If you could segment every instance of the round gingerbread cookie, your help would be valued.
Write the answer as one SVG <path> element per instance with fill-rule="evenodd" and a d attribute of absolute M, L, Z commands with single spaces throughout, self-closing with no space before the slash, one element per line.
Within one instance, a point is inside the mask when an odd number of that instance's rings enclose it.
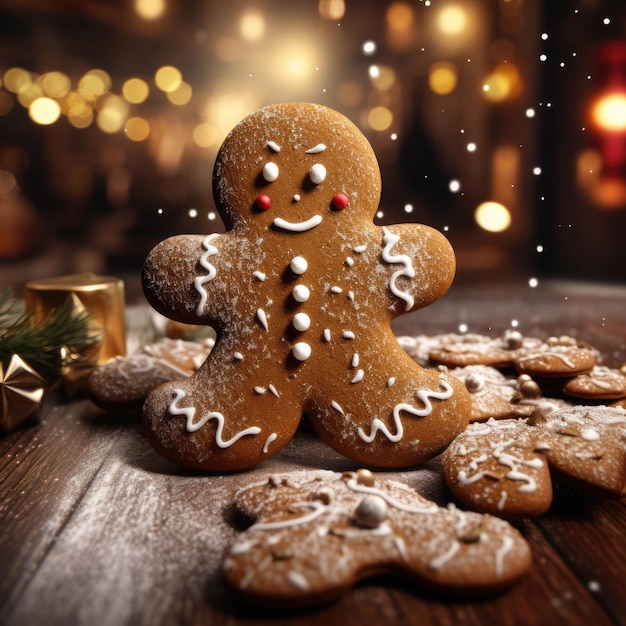
<path fill-rule="evenodd" d="M 529 406 L 517 401 L 520 395 L 518 380 L 506 377 L 499 369 L 485 365 L 470 365 L 464 367 L 460 367 L 449 370 L 449 373 L 463 381 L 470 394 L 472 402 L 472 421 L 485 421 L 491 418 L 498 419 L 512 418 L 518 416 L 528 416 L 532 410 Z"/>
<path fill-rule="evenodd" d="M 143 409 L 147 437 L 162 454 L 181 464 L 203 470 L 235 470 L 253 466 L 277 452 L 291 439 L 304 413 L 324 442 L 362 464 L 392 467 L 413 466 L 441 452 L 466 425 L 470 414 L 469 395 L 459 380 L 418 366 L 399 345 L 390 328 L 393 317 L 425 307 L 443 295 L 453 279 L 456 264 L 451 246 L 440 232 L 418 223 L 380 227 L 373 224 L 381 189 L 380 171 L 372 148 L 358 128 L 338 112 L 316 104 L 288 103 L 270 106 L 250 114 L 229 133 L 218 154 L 214 171 L 214 196 L 227 230 L 224 234 L 182 235 L 163 241 L 150 254 L 144 266 L 143 285 L 148 301 L 161 313 L 180 322 L 211 325 L 217 332 L 216 346 L 200 370 L 186 380 L 161 386 L 149 396 Z"/>
<path fill-rule="evenodd" d="M 521 348 L 517 351 L 514 364 L 519 373 L 524 373 L 541 378 L 557 378 L 570 377 L 589 372 L 598 362 L 598 352 L 592 347 L 569 336 L 560 337 L 551 337 L 537 347 Z"/>
<path fill-rule="evenodd" d="M 153 343 L 143 346 L 139 352 L 125 356 L 118 356 L 95 369 L 88 378 L 86 391 L 90 399 L 98 406 L 106 410 L 118 410 L 129 411 L 139 408 L 153 389 L 166 382 L 180 380 L 188 377 L 199 368 L 208 355 L 213 345 L 213 339 L 208 339 L 197 342 L 163 338 Z"/>
<path fill-rule="evenodd" d="M 310 472 L 270 477 L 269 481 L 245 488 L 235 495 L 235 507 L 252 525 L 240 535 L 224 556 L 222 570 L 227 581 L 234 590 L 252 602 L 284 608 L 316 604 L 338 598 L 360 580 L 376 574 L 400 575 L 425 588 L 457 594 L 476 594 L 496 591 L 508 586 L 528 570 L 531 558 L 529 547 L 518 531 L 503 520 L 451 507 L 441 508 L 401 483 L 362 470 L 341 475 L 333 472 Z"/>
<path fill-rule="evenodd" d="M 566 395 L 582 399 L 598 401 L 618 400 L 626 397 L 626 377 L 622 371 L 618 369 L 609 368 L 605 366 L 596 365 L 586 374 L 581 374 L 567 381 L 563 387 L 563 391 Z"/>

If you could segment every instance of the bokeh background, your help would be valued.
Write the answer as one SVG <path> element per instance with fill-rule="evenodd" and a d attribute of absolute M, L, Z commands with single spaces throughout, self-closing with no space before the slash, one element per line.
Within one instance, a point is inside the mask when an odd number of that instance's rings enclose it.
<path fill-rule="evenodd" d="M 280 101 L 305 100 L 332 106 L 352 119 L 370 140 L 381 163 L 383 195 L 376 223 L 419 221 L 445 231 L 457 251 L 459 279 L 526 281 L 531 287 L 550 277 L 621 284 L 626 276 L 626 2 L 615 0 L 0 0 L 0 285 L 17 286 L 34 278 L 86 271 L 137 276 L 147 252 L 162 238 L 184 232 L 208 233 L 224 229 L 211 198 L 211 173 L 220 142 L 234 124 L 257 107 Z"/>

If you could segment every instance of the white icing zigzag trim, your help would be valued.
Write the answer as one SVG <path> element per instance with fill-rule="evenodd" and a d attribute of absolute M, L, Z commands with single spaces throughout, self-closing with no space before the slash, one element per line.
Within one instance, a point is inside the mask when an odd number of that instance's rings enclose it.
<path fill-rule="evenodd" d="M 207 272 L 206 276 L 199 276 L 194 279 L 194 285 L 196 289 L 200 294 L 201 298 L 195 313 L 199 316 L 202 315 L 207 301 L 208 295 L 206 291 L 203 287 L 204 283 L 211 281 L 215 278 L 217 271 L 215 267 L 208 262 L 208 257 L 218 253 L 218 249 L 209 243 L 220 235 L 216 233 L 212 233 L 203 240 L 202 245 L 206 251 L 200 258 L 200 263 Z"/>
<path fill-rule="evenodd" d="M 361 439 L 367 443 L 373 442 L 379 430 L 392 442 L 396 443 L 402 439 L 403 435 L 403 426 L 399 415 L 400 411 L 406 412 L 418 417 L 429 415 L 432 411 L 432 405 L 429 398 L 443 400 L 448 399 L 452 396 L 453 390 L 450 384 L 440 378 L 440 384 L 444 387 L 444 391 L 421 390 L 416 391 L 416 396 L 424 405 L 424 409 L 417 409 L 413 406 L 407 403 L 400 403 L 395 406 L 393 410 L 393 419 L 396 430 L 396 434 L 392 434 L 384 422 L 378 418 L 373 419 L 371 425 L 371 431 L 368 436 L 360 426 L 358 429 L 358 434 Z"/>
<path fill-rule="evenodd" d="M 227 441 L 222 440 L 222 435 L 225 421 L 224 417 L 221 413 L 212 411 L 205 415 L 198 421 L 195 424 L 193 420 L 196 412 L 196 407 L 187 407 L 181 408 L 177 407 L 177 403 L 186 395 L 184 391 L 180 389 L 175 389 L 176 396 L 169 407 L 169 413 L 174 416 L 182 415 L 186 417 L 186 430 L 189 432 L 194 432 L 198 430 L 208 422 L 213 419 L 217 421 L 216 438 L 216 444 L 221 448 L 227 448 L 231 446 L 241 438 L 248 435 L 258 435 L 262 430 L 258 427 L 250 427 L 241 431 Z"/>
<path fill-rule="evenodd" d="M 391 254 L 391 250 L 396 243 L 400 240 L 400 236 L 392 233 L 384 226 L 382 228 L 384 234 L 383 241 L 386 244 L 382 252 L 382 257 L 385 262 L 392 264 L 399 263 L 403 264 L 403 268 L 394 272 L 389 281 L 389 287 L 393 294 L 406 302 L 406 311 L 410 310 L 414 305 L 414 299 L 410 294 L 399 289 L 396 284 L 397 277 L 404 276 L 412 279 L 415 275 L 415 271 L 413 267 L 411 258 L 406 254 L 395 255 Z"/>

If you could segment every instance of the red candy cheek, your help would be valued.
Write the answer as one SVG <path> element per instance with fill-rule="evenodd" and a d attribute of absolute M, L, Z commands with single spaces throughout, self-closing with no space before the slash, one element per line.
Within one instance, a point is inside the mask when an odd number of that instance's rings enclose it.
<path fill-rule="evenodd" d="M 255 203 L 256 207 L 260 210 L 265 211 L 269 209 L 272 203 L 271 199 L 268 195 L 262 194 L 256 198 Z"/>
<path fill-rule="evenodd" d="M 332 205 L 334 209 L 338 210 L 342 210 L 347 207 L 349 203 L 348 199 L 346 195 L 342 193 L 337 193 L 339 194 L 334 195 L 332 199 Z"/>

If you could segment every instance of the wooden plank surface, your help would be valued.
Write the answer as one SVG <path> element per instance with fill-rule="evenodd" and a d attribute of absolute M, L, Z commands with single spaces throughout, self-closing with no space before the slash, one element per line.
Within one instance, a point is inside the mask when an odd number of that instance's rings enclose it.
<path fill-rule="evenodd" d="M 250 472 L 205 476 L 180 469 L 157 455 L 143 437 L 137 419 L 107 415 L 83 398 L 68 402 L 52 394 L 44 407 L 42 423 L 0 439 L 0 624 L 15 626 L 46 625 L 193 624 L 318 624 L 347 626 L 380 623 L 456 626 L 479 624 L 520 625 L 527 624 L 626 625 L 626 596 L 621 589 L 626 578 L 626 502 L 597 500 L 559 489 L 554 507 L 544 516 L 517 524 L 532 547 L 534 561 L 531 573 L 510 590 L 499 595 L 472 599 L 442 597 L 416 588 L 403 581 L 381 578 L 361 583 L 339 602 L 303 612 L 280 613 L 249 607 L 233 597 L 222 585 L 218 570 L 222 552 L 237 534 L 227 515 L 233 492 L 246 482 L 280 472 L 307 469 L 353 470 L 354 465 L 325 446 L 306 428 L 278 455 Z M 539 290 L 459 287 L 428 310 L 399 319 L 394 327 L 398 334 L 453 332 L 465 323 L 468 331 L 499 333 L 515 321 L 523 332 L 544 335 L 570 333 L 597 345 L 610 365 L 626 362 L 626 290 L 558 284 Z M 417 470 L 389 473 L 442 504 L 450 500 L 434 461 Z"/>

